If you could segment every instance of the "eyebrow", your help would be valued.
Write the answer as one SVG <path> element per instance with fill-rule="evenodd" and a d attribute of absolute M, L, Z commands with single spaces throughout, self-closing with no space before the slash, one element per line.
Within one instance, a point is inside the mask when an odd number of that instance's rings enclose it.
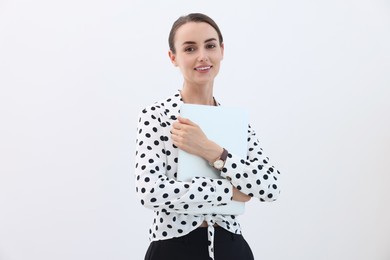
<path fill-rule="evenodd" d="M 185 41 L 182 45 L 192 44 L 196 44 L 196 42 L 192 41 Z M 204 41 L 204 43 L 206 43 L 212 41 L 216 41 L 216 38 L 211 38 Z"/>

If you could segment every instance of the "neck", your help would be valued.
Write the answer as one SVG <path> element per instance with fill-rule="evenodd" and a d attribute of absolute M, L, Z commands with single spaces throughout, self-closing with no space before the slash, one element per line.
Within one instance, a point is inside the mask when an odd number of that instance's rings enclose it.
<path fill-rule="evenodd" d="M 212 84 L 204 86 L 205 85 L 199 86 L 191 86 L 186 83 L 185 83 L 181 91 L 181 96 L 183 100 L 184 103 L 194 104 L 207 105 L 215 106 L 215 102 L 213 96 L 213 88 Z"/>

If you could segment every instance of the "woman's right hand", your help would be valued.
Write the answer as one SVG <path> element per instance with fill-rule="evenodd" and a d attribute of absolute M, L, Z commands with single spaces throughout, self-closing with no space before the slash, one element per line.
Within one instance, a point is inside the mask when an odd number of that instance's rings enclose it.
<path fill-rule="evenodd" d="M 235 187 L 233 185 L 233 200 L 241 202 L 248 202 L 251 198 L 251 196 L 245 194 L 240 191 Z"/>

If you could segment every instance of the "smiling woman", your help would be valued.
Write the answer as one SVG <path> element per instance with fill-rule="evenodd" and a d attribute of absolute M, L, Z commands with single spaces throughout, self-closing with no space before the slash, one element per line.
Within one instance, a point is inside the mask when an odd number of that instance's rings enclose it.
<path fill-rule="evenodd" d="M 233 201 L 248 202 L 253 196 L 261 201 L 275 201 L 279 194 L 278 179 L 279 171 L 269 163 L 269 158 L 264 155 L 255 132 L 249 124 L 247 134 L 247 152 L 245 158 L 238 156 L 207 137 L 200 127 L 188 118 L 179 117 L 181 105 L 185 103 L 213 106 L 220 106 L 213 95 L 214 80 L 218 73 L 224 54 L 224 46 L 222 34 L 214 21 L 204 14 L 195 13 L 181 17 L 173 24 L 169 37 L 169 57 L 172 63 L 180 69 L 183 76 L 184 83 L 181 90 L 164 100 L 157 102 L 142 109 L 138 121 L 135 164 L 136 191 L 142 205 L 153 210 L 155 215 L 149 232 L 151 242 L 145 257 L 146 260 L 160 260 L 164 259 L 175 260 L 204 260 L 208 259 L 223 260 L 254 260 L 251 248 L 242 235 L 240 225 L 235 215 L 223 214 L 212 214 L 213 208 L 225 205 Z M 188 182 L 177 180 L 178 162 L 178 153 L 179 149 L 202 158 L 217 170 L 220 178 L 194 177 Z M 211 214 L 190 214 L 191 210 L 199 208 L 210 209 Z M 220 129 L 222 135 L 224 129 Z"/>
<path fill-rule="evenodd" d="M 208 23 L 204 22 L 194 22 L 190 21 L 177 28 L 174 39 L 173 47 L 169 52 L 169 56 L 173 64 L 181 69 L 185 82 L 181 94 L 184 101 L 188 103 L 194 103 L 203 104 L 205 100 L 207 105 L 215 105 L 212 95 L 213 82 L 219 71 L 220 65 L 223 58 L 224 46 L 221 41 L 222 37 L 214 27 Z M 199 96 L 200 92 L 207 96 Z"/>

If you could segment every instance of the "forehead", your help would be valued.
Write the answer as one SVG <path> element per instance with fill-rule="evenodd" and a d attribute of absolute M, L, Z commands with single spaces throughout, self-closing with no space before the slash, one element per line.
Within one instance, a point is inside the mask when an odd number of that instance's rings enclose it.
<path fill-rule="evenodd" d="M 179 44 L 180 45 L 187 41 L 199 43 L 203 43 L 206 39 L 207 40 L 211 38 L 216 38 L 214 39 L 218 40 L 218 34 L 217 32 L 212 26 L 207 23 L 203 22 L 189 22 L 185 24 L 181 26 L 180 26 L 176 32 L 175 39 L 175 44 Z"/>

